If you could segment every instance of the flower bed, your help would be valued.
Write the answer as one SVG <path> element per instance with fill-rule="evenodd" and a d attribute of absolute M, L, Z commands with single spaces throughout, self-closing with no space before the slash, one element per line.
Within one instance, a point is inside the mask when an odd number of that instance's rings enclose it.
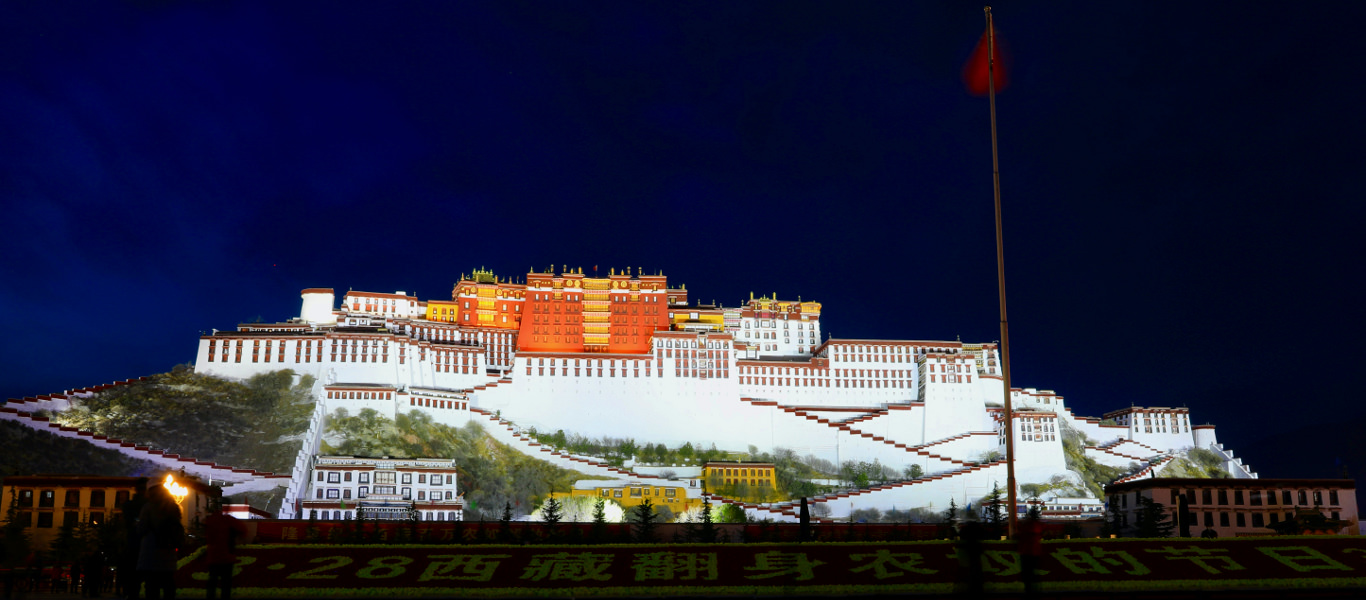
<path fill-rule="evenodd" d="M 592 596 L 732 594 L 827 594 L 923 592 L 949 593 L 966 570 L 959 564 L 958 547 L 948 542 L 889 543 L 608 545 L 599 546 L 257 545 L 240 547 L 234 593 L 241 597 L 369 596 Z M 1133 591 L 1183 589 L 1366 588 L 1366 539 L 1359 537 L 1278 537 L 1213 540 L 1062 540 L 1045 543 L 1039 566 L 1043 590 Z M 987 590 L 1020 589 L 1021 559 L 1012 543 L 986 542 L 979 557 Z M 204 588 L 205 566 L 201 551 L 182 561 L 178 577 L 188 598 Z"/>

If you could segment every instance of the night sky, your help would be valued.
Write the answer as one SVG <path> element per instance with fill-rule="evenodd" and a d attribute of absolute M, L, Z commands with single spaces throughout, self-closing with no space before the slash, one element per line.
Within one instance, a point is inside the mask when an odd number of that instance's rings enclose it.
<path fill-rule="evenodd" d="M 803 3 L 418 3 L 0 2 L 0 307 L 5 317 L 0 394 L 18 397 L 156 373 L 193 359 L 199 333 L 255 319 L 284 320 L 298 315 L 301 288 L 415 293 L 423 299 L 447 298 L 460 274 L 482 266 L 515 278 L 551 266 L 659 269 L 701 301 L 737 305 L 754 292 L 823 302 L 823 329 L 837 337 L 990 341 L 999 339 L 987 100 L 966 94 L 961 70 L 984 28 L 981 5 L 967 2 Z M 1080 415 L 1130 406 L 1185 406 L 1263 476 L 1330 476 L 1366 461 L 1354 434 L 1362 409 L 1362 112 L 1361 3 L 998 3 L 993 11 L 1010 53 L 1010 87 L 997 98 L 1014 384 L 1057 390 Z"/>

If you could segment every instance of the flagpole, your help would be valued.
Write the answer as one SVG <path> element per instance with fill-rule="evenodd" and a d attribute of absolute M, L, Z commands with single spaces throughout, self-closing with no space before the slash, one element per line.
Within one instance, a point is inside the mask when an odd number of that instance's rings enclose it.
<path fill-rule="evenodd" d="M 995 65 L 994 30 L 991 7 L 987 5 L 984 9 L 986 19 L 988 48 L 988 85 L 990 112 L 992 161 L 997 253 L 1001 343 L 1004 407 L 1004 428 L 1006 435 L 1006 450 L 1008 498 L 1008 537 L 1014 540 L 1017 528 L 1017 499 L 1015 475 L 1015 462 L 1008 329 L 1004 266 L 1002 222 L 998 161 L 994 74 Z"/>

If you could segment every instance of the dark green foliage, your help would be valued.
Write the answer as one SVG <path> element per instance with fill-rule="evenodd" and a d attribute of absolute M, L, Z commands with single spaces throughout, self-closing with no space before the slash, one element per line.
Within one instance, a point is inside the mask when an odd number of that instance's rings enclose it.
<path fill-rule="evenodd" d="M 1229 474 L 1224 467 L 1225 463 L 1223 458 L 1211 450 L 1199 448 L 1192 448 L 1187 451 L 1186 458 L 1203 473 L 1203 477 L 1216 478 L 1230 478 Z M 1202 476 L 1198 474 L 1192 474 L 1197 477 Z"/>
<path fill-rule="evenodd" d="M 715 521 L 721 523 L 749 523 L 748 516 L 740 506 L 733 504 L 724 504 L 716 513 L 714 517 Z"/>
<path fill-rule="evenodd" d="M 29 554 L 30 540 L 28 536 L 27 527 L 31 524 L 19 522 L 18 517 L 18 506 L 16 501 L 11 500 L 3 526 L 0 526 L 0 535 L 4 535 L 1 541 L 3 554 L 0 554 L 0 567 L 10 567 L 22 564 L 25 557 Z M 8 498 L 14 499 L 16 491 L 12 486 L 8 491 Z"/>
<path fill-rule="evenodd" d="M 632 520 L 634 525 L 635 541 L 639 543 L 653 543 L 656 523 L 658 516 L 654 510 L 654 506 L 650 498 L 644 498 L 643 502 L 632 509 Z"/>
<path fill-rule="evenodd" d="M 880 510 L 876 508 L 869 508 L 865 509 L 859 509 L 851 511 L 850 518 L 850 522 L 861 523 L 878 523 L 883 521 L 884 517 L 884 513 Z"/>
<path fill-rule="evenodd" d="M 470 518 L 496 517 L 498 505 L 535 506 L 538 498 L 545 497 L 551 490 L 572 488 L 574 480 L 593 478 L 553 466 L 537 458 L 525 455 L 491 439 L 477 423 L 469 423 L 459 428 L 437 423 L 426 412 L 414 411 L 398 414 L 394 421 L 369 408 L 353 415 L 340 408 L 329 416 L 326 428 L 329 435 L 343 439 L 335 446 L 324 443 L 323 451 L 343 455 L 411 457 L 438 457 L 455 459 L 460 487 L 464 492 Z"/>
<path fill-rule="evenodd" d="M 562 518 L 560 502 L 551 496 L 544 503 L 541 510 L 541 518 L 544 523 L 547 534 L 552 540 L 558 537 L 558 525 Z"/>
<path fill-rule="evenodd" d="M 1047 482 L 1039 483 L 1025 483 L 1020 486 L 1021 493 L 1025 498 L 1038 499 L 1051 492 L 1068 497 L 1077 497 L 1084 496 L 1085 492 L 1067 477 L 1061 474 L 1050 477 Z"/>
<path fill-rule="evenodd" d="M 507 502 L 500 517 L 498 533 L 498 541 L 501 543 L 511 543 L 513 539 L 511 528 L 511 522 L 513 517 L 513 513 L 511 503 Z"/>
<path fill-rule="evenodd" d="M 1108 515 L 1102 530 L 1103 534 L 1122 538 L 1125 527 L 1125 519 L 1119 507 L 1117 497 L 1111 497 L 1107 505 L 1107 509 Z"/>
<path fill-rule="evenodd" d="M 594 505 L 591 535 L 591 540 L 595 542 L 600 542 L 605 539 L 607 532 L 607 527 L 605 515 L 605 500 L 599 497 Z"/>
<path fill-rule="evenodd" d="M 950 523 L 952 523 L 958 519 L 958 507 L 955 500 L 951 498 L 949 507 L 945 512 L 945 520 Z"/>
<path fill-rule="evenodd" d="M 983 498 L 981 505 L 986 513 L 987 519 L 987 523 L 996 531 L 1000 531 L 1007 517 L 1006 508 L 1006 502 L 1003 497 L 1003 493 L 998 484 L 993 484 L 993 488 L 990 494 Z"/>
<path fill-rule="evenodd" d="M 1170 537 L 1175 526 L 1163 505 L 1139 493 L 1137 497 L 1138 509 L 1135 516 L 1135 536 L 1141 538 L 1159 538 Z"/>
<path fill-rule="evenodd" d="M 311 395 L 312 378 L 304 375 L 298 385 L 293 385 L 294 373 L 288 370 L 259 374 L 242 383 L 194 373 L 189 365 L 179 365 L 170 372 L 151 376 L 148 380 L 115 387 L 99 393 L 52 417 L 54 422 L 151 447 L 170 449 L 181 455 L 238 467 L 288 473 L 296 457 L 314 405 Z"/>
<path fill-rule="evenodd" d="M 108 476 L 131 476 L 150 473 L 160 469 L 155 463 L 132 458 L 115 450 L 96 447 L 88 442 L 59 436 L 43 431 L 39 431 L 10 420 L 0 420 L 0 463 L 0 485 L 9 475 L 56 474 L 88 474 Z"/>
<path fill-rule="evenodd" d="M 1081 433 L 1071 428 L 1063 421 L 1059 421 L 1062 442 L 1067 468 L 1079 474 L 1093 497 L 1104 498 L 1104 486 L 1126 475 L 1126 470 L 1101 464 L 1085 454 L 1085 447 L 1093 443 Z"/>
<path fill-rule="evenodd" d="M 696 530 L 695 541 L 707 543 L 714 543 L 717 539 L 717 531 L 712 513 L 712 506 L 708 498 L 704 496 L 700 524 Z"/>

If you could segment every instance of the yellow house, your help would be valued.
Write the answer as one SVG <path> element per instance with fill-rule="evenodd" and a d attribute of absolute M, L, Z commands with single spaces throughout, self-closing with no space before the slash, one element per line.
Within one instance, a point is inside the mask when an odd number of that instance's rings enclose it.
<path fill-rule="evenodd" d="M 457 322 L 457 313 L 458 303 L 454 301 L 436 300 L 428 300 L 424 317 L 428 321 L 452 322 Z"/>
<path fill-rule="evenodd" d="M 769 502 L 779 500 L 781 493 L 776 484 L 776 469 L 772 463 L 747 462 L 726 462 L 715 461 L 706 463 L 703 467 L 702 477 L 708 492 L 730 498 L 752 502 Z"/>
<path fill-rule="evenodd" d="M 656 506 L 667 506 L 675 515 L 702 504 L 700 484 L 695 480 L 664 480 L 645 482 L 630 480 L 582 480 L 575 482 L 575 489 L 568 495 L 572 497 L 586 497 L 611 499 L 626 509 L 642 504 L 647 497 Z M 561 498 L 566 494 L 555 494 Z"/>
<path fill-rule="evenodd" d="M 47 549 L 62 527 L 69 524 L 73 527 L 81 523 L 98 524 L 110 523 L 121 527 L 124 505 L 133 497 L 139 480 L 144 478 L 147 486 L 162 485 L 168 474 L 150 478 L 77 475 L 6 476 L 0 491 L 0 518 L 5 518 L 13 505 L 16 519 L 27 526 L 31 549 Z M 202 519 L 207 515 L 209 499 L 221 495 L 221 490 L 203 484 L 194 478 L 177 474 L 169 475 L 184 494 L 177 498 L 182 512 L 182 524 L 188 528 L 194 519 Z"/>

